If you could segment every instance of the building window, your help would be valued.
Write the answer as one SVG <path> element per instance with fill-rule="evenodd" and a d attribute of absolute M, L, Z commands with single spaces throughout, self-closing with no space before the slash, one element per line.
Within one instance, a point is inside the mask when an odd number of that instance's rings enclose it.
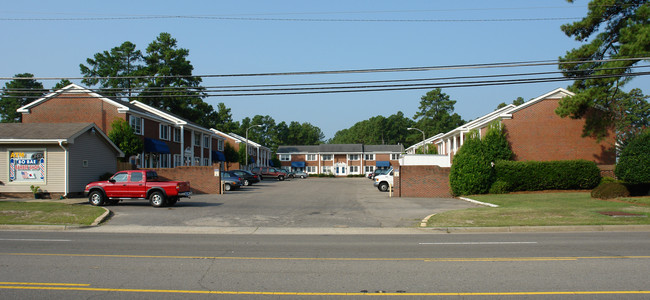
<path fill-rule="evenodd" d="M 279 157 L 280 161 L 290 161 L 291 159 L 291 155 L 287 154 L 280 154 Z"/>
<path fill-rule="evenodd" d="M 306 166 L 306 172 L 309 173 L 316 173 L 317 171 L 317 166 Z"/>
<path fill-rule="evenodd" d="M 192 165 L 196 166 L 200 166 L 201 161 L 200 157 L 194 157 L 194 164 Z"/>
<path fill-rule="evenodd" d="M 400 155 L 401 154 L 391 154 L 391 160 L 398 160 Z"/>
<path fill-rule="evenodd" d="M 210 165 L 209 162 L 209 158 L 204 158 L 203 160 L 203 164 L 204 166 L 208 166 Z"/>
<path fill-rule="evenodd" d="M 180 128 L 173 128 L 173 141 L 175 142 L 179 142 L 180 144 L 181 138 L 181 132 Z"/>
<path fill-rule="evenodd" d="M 209 148 L 210 146 L 210 136 L 206 135 L 204 135 L 203 143 L 203 147 L 205 148 Z"/>
<path fill-rule="evenodd" d="M 322 172 L 320 173 L 327 174 L 332 174 L 332 166 L 322 166 Z"/>
<path fill-rule="evenodd" d="M 200 148 L 201 144 L 200 146 L 201 140 L 201 133 L 197 132 L 195 132 L 194 135 L 194 140 L 193 145 L 195 146 L 199 146 Z"/>
<path fill-rule="evenodd" d="M 217 145 L 218 151 L 224 151 L 224 140 L 218 139 L 218 147 Z"/>
<path fill-rule="evenodd" d="M 170 140 L 170 126 L 162 124 L 159 124 L 159 138 L 162 140 Z"/>
<path fill-rule="evenodd" d="M 160 157 L 160 167 L 163 168 L 169 168 L 171 167 L 170 162 L 171 154 L 161 154 Z"/>
<path fill-rule="evenodd" d="M 173 167 L 175 167 L 182 166 L 183 160 L 182 161 L 182 156 L 179 154 L 174 154 L 173 159 Z"/>
<path fill-rule="evenodd" d="M 349 173 L 352 174 L 358 174 L 359 172 L 359 166 L 349 166 Z"/>
<path fill-rule="evenodd" d="M 316 161 L 317 159 L 317 155 L 315 154 L 307 154 L 306 156 L 306 160 L 309 161 Z"/>
<path fill-rule="evenodd" d="M 374 171 L 374 167 L 376 166 L 364 166 L 364 173 L 373 173 Z"/>
<path fill-rule="evenodd" d="M 333 159 L 333 155 L 329 154 L 323 154 L 325 155 L 321 155 L 321 160 L 324 161 L 332 161 Z"/>
<path fill-rule="evenodd" d="M 35 183 L 41 183 L 45 182 L 46 176 L 46 165 L 45 150 L 30 150 L 26 151 L 18 150 L 16 151 L 9 151 L 9 182 L 24 183 L 24 184 Z"/>
<path fill-rule="evenodd" d="M 372 161 L 375 160 L 375 155 L 373 154 L 364 154 L 364 160 L 368 161 Z"/>
<path fill-rule="evenodd" d="M 348 160 L 359 160 L 360 155 L 358 154 L 348 154 Z"/>
<path fill-rule="evenodd" d="M 142 118 L 134 116 L 130 116 L 129 124 L 133 129 L 135 134 L 140 135 L 142 135 L 143 134 L 142 129 Z"/>

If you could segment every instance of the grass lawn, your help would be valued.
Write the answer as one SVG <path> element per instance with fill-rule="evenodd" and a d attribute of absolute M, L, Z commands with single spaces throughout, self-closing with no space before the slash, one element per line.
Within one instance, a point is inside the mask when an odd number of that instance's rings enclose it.
<path fill-rule="evenodd" d="M 105 211 L 103 208 L 86 205 L 74 205 L 62 203 L 42 202 L 20 202 L 2 201 L 0 204 L 0 224 L 5 225 L 91 225 L 97 217 L 101 216 Z"/>
<path fill-rule="evenodd" d="M 608 201 L 591 198 L 588 192 L 559 192 L 555 193 L 525 193 L 494 195 L 474 195 L 467 198 L 499 205 L 497 208 L 483 207 L 440 213 L 429 219 L 428 226 L 433 227 L 491 227 L 514 226 L 543 226 L 566 225 L 625 225 L 650 224 L 650 197 L 643 197 L 625 198 Z M 620 212 L 638 214 L 642 216 L 620 216 L 616 217 L 604 215 L 598 212 Z"/>

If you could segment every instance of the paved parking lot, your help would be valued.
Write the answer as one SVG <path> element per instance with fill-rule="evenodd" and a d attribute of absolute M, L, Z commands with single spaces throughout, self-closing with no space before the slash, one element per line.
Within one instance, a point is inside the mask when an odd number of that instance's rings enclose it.
<path fill-rule="evenodd" d="M 365 178 L 310 178 L 281 181 L 265 180 L 255 185 L 221 195 L 196 195 L 189 199 L 183 199 L 172 208 L 152 208 L 147 201 L 125 201 L 116 206 L 107 206 L 115 215 L 104 225 L 179 226 L 244 227 L 331 227 L 338 228 L 371 227 L 379 228 L 414 227 L 427 215 L 448 210 L 469 208 L 476 205 L 458 199 L 422 198 L 390 198 L 388 193 L 382 193 L 372 186 L 372 182 Z"/>

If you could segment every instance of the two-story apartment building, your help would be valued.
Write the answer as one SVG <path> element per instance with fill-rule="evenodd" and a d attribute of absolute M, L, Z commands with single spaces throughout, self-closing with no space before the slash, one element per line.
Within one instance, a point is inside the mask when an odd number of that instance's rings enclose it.
<path fill-rule="evenodd" d="M 225 133 L 212 128 L 211 131 L 218 136 L 224 139 L 225 143 L 231 146 L 234 150 L 238 152 L 240 147 L 244 147 L 248 144 L 248 152 L 249 162 L 248 166 L 240 166 L 238 162 L 230 163 L 230 169 L 251 169 L 255 167 L 263 167 L 270 166 L 270 161 L 272 157 L 271 149 L 233 133 Z"/>
<path fill-rule="evenodd" d="M 597 141 L 594 137 L 582 137 L 582 131 L 585 121 L 581 119 L 561 118 L 555 112 L 561 98 L 575 94 L 563 88 L 559 88 L 517 106 L 512 104 L 487 114 L 445 133 L 438 134 L 431 138 L 426 139 L 426 143 L 432 143 L 436 145 L 439 154 L 449 156 L 453 163 L 453 155 L 460 149 L 470 131 L 477 131 L 480 137 L 485 135 L 491 122 L 498 122 L 504 127 L 516 160 L 525 161 L 541 161 L 581 159 L 593 161 L 602 166 L 615 164 L 615 137 L 613 133 L 602 141 Z M 419 143 L 408 148 L 407 153 L 414 153 L 415 148 L 423 146 Z"/>
<path fill-rule="evenodd" d="M 399 158 L 404 150 L 403 145 L 375 145 L 353 144 L 323 144 L 319 145 L 287 146 L 280 146 L 277 151 L 278 157 L 282 164 L 281 168 L 291 171 L 303 171 L 312 174 L 333 174 L 337 176 L 357 175 L 371 173 L 376 169 L 381 168 L 397 167 Z"/>
<path fill-rule="evenodd" d="M 215 162 L 224 161 L 223 149 L 224 139 L 220 137 L 210 130 L 173 114 L 150 106 L 138 101 L 127 102 L 109 98 L 75 84 L 71 84 L 55 92 L 49 94 L 18 109 L 22 116 L 23 123 L 73 123 L 84 122 L 95 123 L 100 130 L 107 134 L 111 133 L 113 121 L 117 119 L 125 120 L 134 130 L 135 134 L 141 138 L 144 144 L 143 152 L 129 158 L 132 163 L 143 168 L 169 168 L 179 166 L 210 166 Z"/>

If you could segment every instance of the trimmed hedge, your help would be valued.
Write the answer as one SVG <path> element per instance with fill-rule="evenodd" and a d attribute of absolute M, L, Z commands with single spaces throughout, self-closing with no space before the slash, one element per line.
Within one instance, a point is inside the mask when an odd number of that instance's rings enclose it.
<path fill-rule="evenodd" d="M 630 197 L 630 192 L 624 184 L 616 182 L 607 182 L 600 185 L 591 191 L 591 197 L 593 198 L 604 199 L 608 199 L 624 197 Z"/>
<path fill-rule="evenodd" d="M 595 162 L 583 160 L 569 160 L 567 161 L 549 161 L 545 162 L 533 161 L 498 161 L 495 165 L 495 174 L 496 178 L 495 183 L 499 182 L 499 186 L 491 187 L 495 192 L 514 191 L 562 190 L 577 189 L 593 189 L 601 182 L 600 171 Z"/>
<path fill-rule="evenodd" d="M 617 165 L 616 164 L 615 173 L 617 177 L 627 183 L 634 184 L 639 184 L 650 183 L 650 131 L 649 129 L 635 138 L 623 149 Z"/>

